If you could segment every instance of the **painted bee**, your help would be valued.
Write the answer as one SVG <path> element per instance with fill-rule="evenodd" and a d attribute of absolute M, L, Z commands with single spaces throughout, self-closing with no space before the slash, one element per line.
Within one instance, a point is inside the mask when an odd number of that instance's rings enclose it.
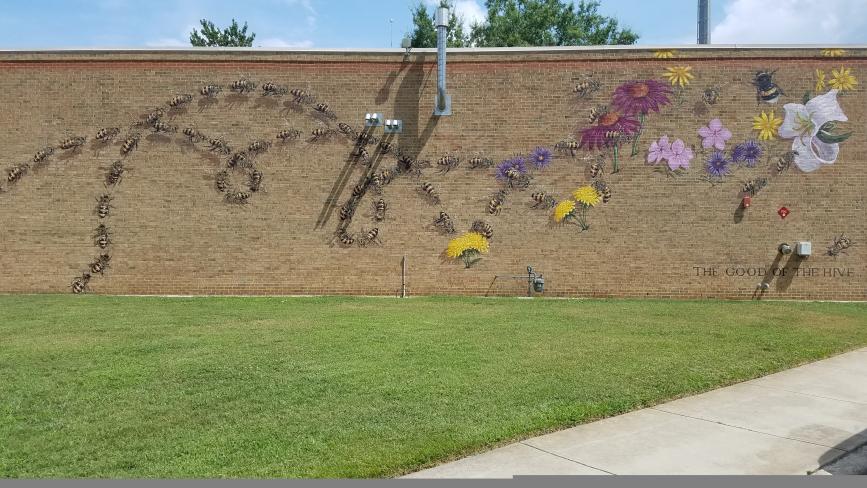
<path fill-rule="evenodd" d="M 226 200 L 228 203 L 235 204 L 243 205 L 248 203 L 248 199 L 251 197 L 251 193 L 247 192 L 239 191 L 231 191 L 226 196 Z"/>
<path fill-rule="evenodd" d="M 272 82 L 267 82 L 262 85 L 263 92 L 263 96 L 283 96 L 288 92 L 288 88 L 284 86 L 278 85 Z"/>
<path fill-rule="evenodd" d="M 246 151 L 240 151 L 235 153 L 228 159 L 227 164 L 228 167 L 234 169 L 238 167 L 245 167 L 250 164 L 248 156 Z"/>
<path fill-rule="evenodd" d="M 111 242 L 110 233 L 106 225 L 104 224 L 99 224 L 95 232 L 94 239 L 95 245 L 102 249 L 106 249 Z"/>
<path fill-rule="evenodd" d="M 381 198 L 374 202 L 373 207 L 373 217 L 375 221 L 382 221 L 385 217 L 385 213 L 387 209 L 387 202 Z"/>
<path fill-rule="evenodd" d="M 420 187 L 420 191 L 425 195 L 426 195 L 430 202 L 436 204 L 440 204 L 440 198 L 439 194 L 435 188 L 432 184 L 428 182 L 424 182 Z"/>
<path fill-rule="evenodd" d="M 159 120 L 151 125 L 152 130 L 156 133 L 162 132 L 167 133 L 172 133 L 177 132 L 177 126 L 172 126 Z"/>
<path fill-rule="evenodd" d="M 92 274 L 97 274 L 104 275 L 105 270 L 108 269 L 111 258 L 108 254 L 102 254 L 94 261 L 90 265 L 90 270 Z"/>
<path fill-rule="evenodd" d="M 116 160 L 111 166 L 106 176 L 106 186 L 113 186 L 119 183 L 125 170 L 122 160 Z"/>
<path fill-rule="evenodd" d="M 604 174 L 604 170 L 605 160 L 601 155 L 595 162 L 590 165 L 590 176 L 594 179 L 603 174 Z"/>
<path fill-rule="evenodd" d="M 365 164 L 369 164 L 371 161 L 370 155 L 366 148 L 358 146 L 354 149 L 352 153 L 352 157 L 360 161 Z"/>
<path fill-rule="evenodd" d="M 324 103 L 318 103 L 314 108 L 315 111 L 331 119 L 337 119 L 336 114 L 329 108 L 328 104 Z"/>
<path fill-rule="evenodd" d="M 121 154 L 125 156 L 134 150 L 137 146 L 140 139 L 140 133 L 131 133 L 125 140 L 121 147 Z"/>
<path fill-rule="evenodd" d="M 206 136 L 196 129 L 194 128 L 188 127 L 183 129 L 183 133 L 188 139 L 192 143 L 196 143 L 206 139 Z"/>
<path fill-rule="evenodd" d="M 352 246 L 355 242 L 354 237 L 348 233 L 345 229 L 340 229 L 336 235 L 337 238 L 343 246 Z"/>
<path fill-rule="evenodd" d="M 491 198 L 488 204 L 487 209 L 488 213 L 492 215 L 499 215 L 502 209 L 507 193 L 505 190 L 501 190 Z"/>
<path fill-rule="evenodd" d="M 113 198 L 108 194 L 102 194 L 97 200 L 98 204 L 96 210 L 97 210 L 97 214 L 100 219 L 105 218 L 109 215 L 110 209 L 111 207 L 110 202 Z"/>
<path fill-rule="evenodd" d="M 21 179 L 28 171 L 30 169 L 29 164 L 23 163 L 25 164 L 19 164 L 9 169 L 7 175 L 7 182 L 11 184 L 11 183 L 15 183 Z"/>
<path fill-rule="evenodd" d="M 222 86 L 212 84 L 208 84 L 201 87 L 199 92 L 201 96 L 209 98 L 215 98 L 222 90 Z"/>
<path fill-rule="evenodd" d="M 241 94 L 252 92 L 256 88 L 256 84 L 250 80 L 244 79 L 233 81 L 230 86 L 231 91 Z"/>
<path fill-rule="evenodd" d="M 757 178 L 747 181 L 742 184 L 741 192 L 744 194 L 748 194 L 754 196 L 762 189 L 768 184 L 768 178 Z"/>
<path fill-rule="evenodd" d="M 827 256 L 837 257 L 840 253 L 846 253 L 846 249 L 848 249 L 852 244 L 851 240 L 843 234 L 838 237 L 836 237 L 832 243 L 832 245 L 827 248 Z"/>
<path fill-rule="evenodd" d="M 482 235 L 487 239 L 491 239 L 493 235 L 493 227 L 489 224 L 481 220 L 477 220 L 473 222 L 471 227 L 471 231 L 476 232 Z"/>
<path fill-rule="evenodd" d="M 213 138 L 209 140 L 209 149 L 212 151 L 220 152 L 227 155 L 231 153 L 231 148 L 226 141 L 221 138 Z"/>
<path fill-rule="evenodd" d="M 598 90 L 602 86 L 599 82 L 590 78 L 590 76 L 586 76 L 584 77 L 578 78 L 578 81 L 572 91 L 577 95 L 579 99 L 582 99 Z"/>
<path fill-rule="evenodd" d="M 146 117 L 146 121 L 147 125 L 152 125 L 160 121 L 164 117 L 165 113 L 161 108 L 156 108 L 153 112 L 149 113 Z"/>
<path fill-rule="evenodd" d="M 378 143 L 378 139 L 370 133 L 362 133 L 357 133 L 356 140 L 357 145 L 374 145 Z"/>
<path fill-rule="evenodd" d="M 545 192 L 543 191 L 532 193 L 531 197 L 534 202 L 537 202 L 533 206 L 533 208 L 553 208 L 556 204 L 556 200 Z"/>
<path fill-rule="evenodd" d="M 381 194 L 384 187 L 392 181 L 394 177 L 394 173 L 392 170 L 386 169 L 374 175 L 371 179 L 371 184 L 374 188 L 377 193 Z"/>
<path fill-rule="evenodd" d="M 229 174 L 227 170 L 222 170 L 215 174 L 215 186 L 218 192 L 224 192 L 228 190 L 229 184 Z"/>
<path fill-rule="evenodd" d="M 609 110 L 608 106 L 604 105 L 598 105 L 591 108 L 588 117 L 588 123 L 593 124 L 597 122 L 601 116 L 608 112 Z"/>
<path fill-rule="evenodd" d="M 440 158 L 437 162 L 438 167 L 440 173 L 446 173 L 453 169 L 458 167 L 460 163 L 459 158 L 449 155 L 445 155 Z"/>
<path fill-rule="evenodd" d="M 59 147 L 64 150 L 77 150 L 86 143 L 86 137 L 82 136 L 77 136 L 75 137 L 71 137 L 66 139 L 60 143 Z"/>
<path fill-rule="evenodd" d="M 597 180 L 592 183 L 593 188 L 599 192 L 602 197 L 602 201 L 607 204 L 610 201 L 612 193 L 610 188 L 607 183 L 602 180 Z"/>
<path fill-rule="evenodd" d="M 752 84 L 756 87 L 757 95 L 757 102 L 775 103 L 780 97 L 785 94 L 781 88 L 773 81 L 773 77 L 777 70 L 771 71 L 763 70 L 756 73 L 752 82 Z"/>
<path fill-rule="evenodd" d="M 263 177 L 263 172 L 256 170 L 250 171 L 249 178 L 248 187 L 251 192 L 256 192 L 260 190 Z"/>
<path fill-rule="evenodd" d="M 352 197 L 356 199 L 361 198 L 365 194 L 367 187 L 367 180 L 365 180 L 360 183 L 354 186 L 352 192 Z"/>
<path fill-rule="evenodd" d="M 356 136 L 356 134 L 354 130 L 350 125 L 343 122 L 339 122 L 337 125 L 338 131 L 342 134 L 349 136 Z"/>
<path fill-rule="evenodd" d="M 720 86 L 712 86 L 704 89 L 701 99 L 707 105 L 712 105 L 716 104 L 719 98 L 720 94 Z"/>
<path fill-rule="evenodd" d="M 298 139 L 301 135 L 301 131 L 296 129 L 285 129 L 287 130 L 282 130 L 277 134 L 277 138 L 281 140 L 284 143 L 288 141 Z"/>
<path fill-rule="evenodd" d="M 193 96 L 189 94 L 181 94 L 183 95 L 178 95 L 172 98 L 168 103 L 169 106 L 173 108 L 179 108 L 188 103 L 192 100 Z"/>
<path fill-rule="evenodd" d="M 574 140 L 564 140 L 555 144 L 555 149 L 559 152 L 569 152 L 574 158 L 579 147 L 579 143 Z"/>
<path fill-rule="evenodd" d="M 50 146 L 47 146 L 36 153 L 32 158 L 32 162 L 38 163 L 43 161 L 54 153 L 54 148 Z"/>
<path fill-rule="evenodd" d="M 477 157 L 470 158 L 468 162 L 471 169 L 488 168 L 494 165 L 493 159 L 479 156 L 475 156 Z"/>
<path fill-rule="evenodd" d="M 524 189 L 528 187 L 530 183 L 530 176 L 522 173 L 513 167 L 508 169 L 504 173 L 508 180 L 509 188 L 517 188 Z"/>
<path fill-rule="evenodd" d="M 776 170 L 778 174 L 779 174 L 789 169 L 791 165 L 794 161 L 795 156 L 799 154 L 797 151 L 790 150 L 786 152 L 778 158 L 776 165 Z"/>
<path fill-rule="evenodd" d="M 382 154 L 386 154 L 390 153 L 395 146 L 391 143 L 384 141 L 380 141 L 378 145 L 379 149 Z"/>
<path fill-rule="evenodd" d="M 270 142 L 262 140 L 257 140 L 253 142 L 248 146 L 248 152 L 255 154 L 261 153 L 265 151 L 270 148 L 271 144 Z"/>
<path fill-rule="evenodd" d="M 333 133 L 333 129 L 322 127 L 313 130 L 311 133 L 312 136 L 310 140 L 314 142 L 327 137 Z"/>
<path fill-rule="evenodd" d="M 375 227 L 365 233 L 362 229 L 362 236 L 357 243 L 364 248 L 366 246 L 372 242 L 374 243 L 381 244 L 379 237 L 379 229 Z"/>
<path fill-rule="evenodd" d="M 72 292 L 75 294 L 79 294 L 84 293 L 87 289 L 91 276 L 88 272 L 81 275 L 83 276 L 78 277 L 73 280 L 71 284 Z"/>
<path fill-rule="evenodd" d="M 307 103 L 311 101 L 312 97 L 308 92 L 302 89 L 295 88 L 289 91 L 293 98 L 293 101 L 298 104 Z"/>
<path fill-rule="evenodd" d="M 451 234 L 455 232 L 455 229 L 451 218 L 445 211 L 440 211 L 439 216 L 434 221 L 434 226 L 435 226 L 443 230 L 446 234 Z"/>
<path fill-rule="evenodd" d="M 120 128 L 114 127 L 109 128 L 100 128 L 97 132 L 95 137 L 98 142 L 105 143 L 112 141 L 120 132 Z"/>
<path fill-rule="evenodd" d="M 340 207 L 338 214 L 339 219 L 343 222 L 351 220 L 354 214 L 355 208 L 355 199 L 352 199 Z"/>

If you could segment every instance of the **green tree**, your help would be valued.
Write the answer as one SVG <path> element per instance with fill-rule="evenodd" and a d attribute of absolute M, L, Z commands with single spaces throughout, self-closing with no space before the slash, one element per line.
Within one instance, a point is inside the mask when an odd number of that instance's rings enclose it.
<path fill-rule="evenodd" d="M 486 0 L 487 18 L 483 23 L 473 25 L 469 37 L 470 45 L 482 47 L 516 46 L 591 45 L 614 44 L 634 44 L 639 36 L 628 28 L 620 29 L 616 19 L 598 14 L 599 0 L 581 0 L 578 5 L 560 0 Z"/>
<path fill-rule="evenodd" d="M 225 47 L 251 47 L 256 33 L 252 33 L 248 36 L 246 35 L 248 27 L 245 21 L 243 28 L 239 28 L 238 24 L 233 17 L 230 27 L 221 30 L 216 27 L 213 22 L 204 19 L 200 20 L 201 27 L 201 33 L 194 28 L 190 35 L 190 41 L 192 46 L 201 47 L 212 47 L 216 46 Z"/>
<path fill-rule="evenodd" d="M 423 2 L 421 0 L 412 10 L 414 28 L 410 36 L 412 48 L 435 48 L 437 45 L 437 35 L 435 23 L 435 11 L 431 12 L 427 9 Z M 469 36 L 463 31 L 463 19 L 455 14 L 454 3 L 446 2 L 441 2 L 441 6 L 450 7 L 449 24 L 447 42 L 447 47 L 464 47 L 469 45 Z"/>

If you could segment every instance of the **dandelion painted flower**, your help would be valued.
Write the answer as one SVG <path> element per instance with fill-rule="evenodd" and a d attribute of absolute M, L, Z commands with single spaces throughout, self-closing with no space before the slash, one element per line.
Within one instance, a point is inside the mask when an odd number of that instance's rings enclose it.
<path fill-rule="evenodd" d="M 601 201 L 601 196 L 597 190 L 593 186 L 586 185 L 575 190 L 572 195 L 577 202 L 588 207 L 593 207 Z"/>
<path fill-rule="evenodd" d="M 723 177 L 729 173 L 729 161 L 721 151 L 716 151 L 706 160 L 706 170 L 709 175 L 717 177 Z"/>
<path fill-rule="evenodd" d="M 662 75 L 669 80 L 672 86 L 678 85 L 682 88 L 689 84 L 694 77 L 694 76 L 691 72 L 692 68 L 689 66 L 675 66 L 666 68 L 666 72 Z"/>
<path fill-rule="evenodd" d="M 845 55 L 846 53 L 845 49 L 828 48 L 826 49 L 822 49 L 821 52 L 822 56 L 829 57 L 840 57 Z"/>
<path fill-rule="evenodd" d="M 609 111 L 600 115 L 596 125 L 581 130 L 581 140 L 578 146 L 591 150 L 598 148 L 607 147 L 617 143 L 617 138 L 611 136 L 615 134 L 621 137 L 631 137 L 640 129 L 640 123 L 633 118 L 621 115 L 618 111 Z"/>
<path fill-rule="evenodd" d="M 510 159 L 508 159 L 502 162 L 497 166 L 496 177 L 497 179 L 505 181 L 509 179 L 506 173 L 508 170 L 513 169 L 517 170 L 521 174 L 527 174 L 526 161 L 522 156 L 517 156 Z"/>
<path fill-rule="evenodd" d="M 553 216 L 554 214 L 554 220 L 559 223 L 564 221 L 566 218 L 574 216 L 574 211 L 576 207 L 576 202 L 572 200 L 567 199 L 560 202 L 555 206 Z"/>
<path fill-rule="evenodd" d="M 759 140 L 771 140 L 775 138 L 778 130 L 783 121 L 783 119 L 778 118 L 772 110 L 769 114 L 762 110 L 761 115 L 753 117 L 753 129 L 759 131 Z"/>
<path fill-rule="evenodd" d="M 742 163 L 749 167 L 754 167 L 763 154 L 762 148 L 756 140 L 749 140 L 735 146 L 732 152 L 732 158 L 733 162 Z"/>
<path fill-rule="evenodd" d="M 832 70 L 832 76 L 828 83 L 831 88 L 841 91 L 852 90 L 858 83 L 855 77 L 851 73 L 851 68 L 846 68 L 842 67 L 838 70 L 836 69 Z"/>
<path fill-rule="evenodd" d="M 668 96 L 671 92 L 670 88 L 661 82 L 654 80 L 646 80 L 642 81 L 631 81 L 623 84 L 616 88 L 613 95 L 612 106 L 618 111 L 627 115 L 646 114 L 652 111 L 659 112 L 659 108 L 670 103 Z"/>
<path fill-rule="evenodd" d="M 469 232 L 453 239 L 449 242 L 446 253 L 449 258 L 457 258 L 468 251 L 473 251 L 486 254 L 489 250 L 489 244 L 487 239 L 481 234 L 474 232 Z"/>
<path fill-rule="evenodd" d="M 710 121 L 708 125 L 699 129 L 698 133 L 703 139 L 702 144 L 704 148 L 708 148 L 713 147 L 719 150 L 725 149 L 726 141 L 732 137 L 732 133 L 724 127 L 720 119 L 717 118 Z"/>
<path fill-rule="evenodd" d="M 656 164 L 669 158 L 672 144 L 668 141 L 668 136 L 664 135 L 658 140 L 652 142 L 648 150 L 647 163 L 650 164 Z"/>
<path fill-rule="evenodd" d="M 817 81 L 816 80 L 815 91 L 817 92 L 824 91 L 826 85 L 825 81 L 826 75 L 824 71 L 819 69 L 815 69 Z"/>
<path fill-rule="evenodd" d="M 673 49 L 669 49 L 667 50 L 655 50 L 653 54 L 655 59 L 666 59 L 675 58 L 677 51 Z"/>
<path fill-rule="evenodd" d="M 839 153 L 839 143 L 845 141 L 850 135 L 837 133 L 837 122 L 844 122 L 848 120 L 837 100 L 837 90 L 833 89 L 825 94 L 813 98 L 804 105 L 798 104 L 784 104 L 785 119 L 778 131 L 781 138 L 793 138 L 792 148 L 795 165 L 804 172 L 811 172 L 826 164 L 833 164 L 836 160 Z"/>
<path fill-rule="evenodd" d="M 535 166 L 539 169 L 543 169 L 549 165 L 552 159 L 552 152 L 548 148 L 542 147 L 536 147 L 530 155 L 530 159 Z"/>
<path fill-rule="evenodd" d="M 668 154 L 668 165 L 671 170 L 674 171 L 681 168 L 688 169 L 690 161 L 693 159 L 694 155 L 692 149 L 686 146 L 684 142 L 679 138 L 672 143 L 671 149 Z"/>

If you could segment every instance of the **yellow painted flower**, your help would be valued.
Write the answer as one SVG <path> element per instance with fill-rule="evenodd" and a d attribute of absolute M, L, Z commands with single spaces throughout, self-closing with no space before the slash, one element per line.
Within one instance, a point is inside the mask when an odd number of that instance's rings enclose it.
<path fill-rule="evenodd" d="M 846 51 L 843 49 L 838 49 L 831 48 L 827 49 L 822 49 L 821 52 L 822 56 L 829 57 L 840 57 L 845 55 Z"/>
<path fill-rule="evenodd" d="M 480 253 L 487 253 L 489 250 L 489 244 L 487 239 L 481 234 L 474 232 L 470 232 L 451 240 L 448 245 L 446 253 L 449 258 L 455 259 L 461 257 L 466 251 L 474 251 Z"/>
<path fill-rule="evenodd" d="M 654 57 L 658 59 L 666 59 L 675 58 L 677 51 L 673 49 L 669 49 L 665 50 L 654 50 Z"/>
<path fill-rule="evenodd" d="M 825 81 L 826 75 L 824 71 L 816 68 L 816 75 L 817 79 L 815 87 L 815 92 L 819 92 L 824 90 L 826 86 Z"/>
<path fill-rule="evenodd" d="M 783 122 L 783 118 L 778 118 L 773 111 L 769 113 L 762 111 L 761 115 L 753 117 L 753 129 L 759 131 L 759 140 L 771 140 L 776 138 L 778 129 Z"/>
<path fill-rule="evenodd" d="M 663 76 L 669 80 L 673 86 L 678 85 L 682 88 L 690 83 L 694 76 L 691 72 L 692 68 L 689 66 L 675 66 L 666 68 L 666 71 Z"/>
<path fill-rule="evenodd" d="M 556 222 L 561 222 L 568 216 L 573 215 L 576 205 L 575 201 L 566 199 L 557 204 L 554 210 L 554 218 Z"/>
<path fill-rule="evenodd" d="M 597 190 L 591 186 L 587 185 L 588 186 L 583 186 L 575 190 L 572 195 L 576 201 L 588 207 L 593 207 L 601 201 L 601 196 Z"/>
<path fill-rule="evenodd" d="M 845 68 L 841 67 L 838 71 L 837 69 L 832 70 L 832 78 L 828 81 L 828 85 L 835 89 L 842 91 L 850 90 L 854 89 L 854 86 L 858 84 L 857 80 L 850 72 L 852 68 Z"/>

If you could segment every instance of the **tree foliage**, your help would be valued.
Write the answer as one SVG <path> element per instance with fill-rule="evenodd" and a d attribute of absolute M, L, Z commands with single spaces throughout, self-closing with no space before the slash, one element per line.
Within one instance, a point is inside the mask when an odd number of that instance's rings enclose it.
<path fill-rule="evenodd" d="M 429 12 L 423 2 L 421 0 L 412 10 L 414 30 L 410 35 L 412 48 L 435 48 L 437 45 L 437 35 L 435 21 L 436 11 Z M 440 6 L 445 6 L 450 8 L 447 44 L 448 47 L 464 47 L 469 45 L 469 35 L 464 32 L 463 25 L 463 19 L 455 14 L 454 3 L 446 2 L 441 2 Z"/>
<path fill-rule="evenodd" d="M 247 34 L 248 27 L 246 21 L 241 29 L 233 17 L 230 27 L 221 30 L 216 27 L 213 22 L 204 19 L 200 20 L 201 28 L 201 33 L 194 28 L 190 35 L 190 41 L 193 47 L 251 47 L 256 33 Z"/>

